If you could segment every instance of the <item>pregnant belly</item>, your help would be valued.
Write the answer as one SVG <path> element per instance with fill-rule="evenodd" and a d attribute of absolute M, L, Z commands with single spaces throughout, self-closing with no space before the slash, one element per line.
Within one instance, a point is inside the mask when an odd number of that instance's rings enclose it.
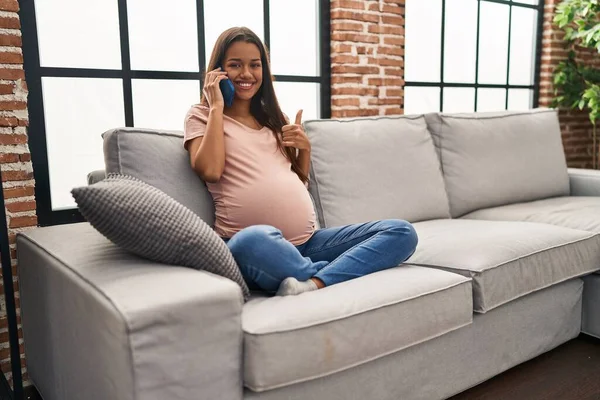
<path fill-rule="evenodd" d="M 307 190 L 294 174 L 288 182 L 277 179 L 278 184 L 275 188 L 272 180 L 256 183 L 251 188 L 236 191 L 226 202 L 226 209 L 223 217 L 228 221 L 219 221 L 219 212 L 217 212 L 217 222 L 221 222 L 230 235 L 246 227 L 254 225 L 271 225 L 281 230 L 284 237 L 295 245 L 300 244 L 307 240 L 314 231 L 315 221 L 315 215 L 311 200 Z"/>

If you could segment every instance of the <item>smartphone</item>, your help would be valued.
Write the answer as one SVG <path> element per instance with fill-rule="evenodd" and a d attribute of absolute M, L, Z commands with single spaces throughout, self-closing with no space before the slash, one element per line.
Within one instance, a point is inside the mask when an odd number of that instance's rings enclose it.
<path fill-rule="evenodd" d="M 233 103 L 234 95 L 235 91 L 234 86 L 230 79 L 225 79 L 220 81 L 220 88 L 223 95 L 224 100 L 227 107 L 231 107 L 232 103 Z M 225 70 L 222 68 L 221 66 L 221 70 Z"/>

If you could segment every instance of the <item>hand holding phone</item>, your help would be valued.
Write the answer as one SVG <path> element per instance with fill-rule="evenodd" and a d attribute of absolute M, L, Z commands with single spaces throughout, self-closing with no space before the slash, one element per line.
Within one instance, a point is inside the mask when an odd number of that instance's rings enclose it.
<path fill-rule="evenodd" d="M 203 92 L 204 97 L 207 101 L 210 107 L 218 107 L 222 108 L 226 102 L 225 97 L 222 93 L 221 86 L 221 82 L 226 81 L 231 83 L 227 77 L 227 73 L 223 71 L 219 68 L 218 68 L 207 73 L 205 79 L 204 83 Z M 233 100 L 231 97 L 231 101 Z"/>
<path fill-rule="evenodd" d="M 235 91 L 234 86 L 230 79 L 227 78 L 220 81 L 219 85 L 224 99 L 225 105 L 230 108 L 233 102 Z"/>

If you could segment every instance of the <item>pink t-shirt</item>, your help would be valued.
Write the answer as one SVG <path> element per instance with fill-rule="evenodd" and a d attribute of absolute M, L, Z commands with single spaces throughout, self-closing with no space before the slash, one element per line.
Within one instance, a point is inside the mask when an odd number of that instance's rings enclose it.
<path fill-rule="evenodd" d="M 284 237 L 294 245 L 298 245 L 307 241 L 314 232 L 316 219 L 311 199 L 305 185 L 291 169 L 291 164 L 278 148 L 273 132 L 267 127 L 257 130 L 248 127 L 224 115 L 225 165 L 220 181 L 206 184 L 213 198 L 215 206 L 215 231 L 222 237 L 229 238 L 245 227 L 262 224 L 274 226 L 282 231 Z M 185 116 L 184 143 L 205 133 L 209 109 L 200 105 L 193 105 Z"/>

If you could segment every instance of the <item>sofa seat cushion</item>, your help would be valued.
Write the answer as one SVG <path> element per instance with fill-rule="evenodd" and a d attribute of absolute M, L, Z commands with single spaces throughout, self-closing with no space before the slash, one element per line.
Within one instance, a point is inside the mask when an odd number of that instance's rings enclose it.
<path fill-rule="evenodd" d="M 564 227 L 589 231 L 591 232 L 600 233 L 600 197 L 580 197 L 566 196 L 503 206 L 483 209 L 467 214 L 463 218 L 468 219 L 510 221 L 520 221 L 544 223 L 556 225 Z"/>
<path fill-rule="evenodd" d="M 415 253 L 408 261 L 410 264 L 436 268 L 461 274 L 472 278 L 474 311 L 484 313 L 520 297 L 569 279 L 588 274 L 600 268 L 600 237 L 596 233 L 536 223 L 455 219 L 456 220 L 433 220 L 414 224 L 419 237 L 419 244 Z"/>
<path fill-rule="evenodd" d="M 244 385 L 254 391 L 263 391 L 317 378 L 341 371 L 428 340 L 472 323 L 472 292 L 470 279 L 444 271 L 412 266 L 401 266 L 328 287 L 324 289 L 295 296 L 254 298 L 245 304 L 242 315 L 242 325 L 244 333 Z"/>

